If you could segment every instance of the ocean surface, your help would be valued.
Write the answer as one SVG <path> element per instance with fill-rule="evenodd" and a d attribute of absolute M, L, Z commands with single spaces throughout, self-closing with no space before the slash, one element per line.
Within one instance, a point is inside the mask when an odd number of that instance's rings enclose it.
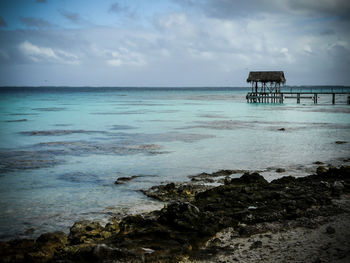
<path fill-rule="evenodd" d="M 59 230 L 68 231 L 73 222 L 82 219 L 91 219 L 106 222 L 110 217 L 160 208 L 162 204 L 145 197 L 139 190 L 170 181 L 187 181 L 189 175 L 226 169 L 259 170 L 270 180 L 282 175 L 303 175 L 314 170 L 316 161 L 339 163 L 350 156 L 350 106 L 346 105 L 347 95 L 336 96 L 336 105 L 331 105 L 331 95 L 321 95 L 316 106 L 311 99 L 302 99 L 299 105 L 295 99 L 285 100 L 285 104 L 249 104 L 244 97 L 250 88 L 131 88 L 1 87 L 0 95 L 0 239 L 19 237 L 35 237 L 44 232 Z M 116 178 L 136 175 L 140 176 L 125 184 L 114 185 Z M 281 174 L 275 173 L 276 168 L 285 168 L 288 172 Z"/>

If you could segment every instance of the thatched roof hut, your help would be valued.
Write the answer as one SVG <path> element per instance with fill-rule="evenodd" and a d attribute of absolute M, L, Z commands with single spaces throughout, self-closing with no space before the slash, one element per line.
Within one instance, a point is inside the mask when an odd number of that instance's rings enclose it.
<path fill-rule="evenodd" d="M 284 72 L 282 71 L 251 71 L 249 74 L 247 81 L 248 82 L 259 82 L 263 83 L 272 82 L 285 84 L 286 80 L 284 76 Z"/>

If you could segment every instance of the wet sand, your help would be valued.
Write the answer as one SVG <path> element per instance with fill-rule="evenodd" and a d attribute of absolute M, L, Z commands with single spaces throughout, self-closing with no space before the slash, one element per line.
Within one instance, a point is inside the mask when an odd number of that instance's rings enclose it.
<path fill-rule="evenodd" d="M 253 262 L 288 262 L 292 263 L 311 262 L 330 262 L 345 263 L 350 262 L 350 195 L 345 195 L 338 199 L 333 201 L 344 210 L 344 213 L 334 216 L 321 216 L 314 218 L 301 218 L 297 220 L 292 220 L 284 222 L 262 223 L 255 226 L 257 233 L 247 237 L 240 237 L 235 228 L 228 228 L 218 233 L 206 243 L 206 245 L 195 255 L 191 257 L 187 257 L 180 261 L 184 263 L 215 262 L 240 262 L 244 263 Z"/>

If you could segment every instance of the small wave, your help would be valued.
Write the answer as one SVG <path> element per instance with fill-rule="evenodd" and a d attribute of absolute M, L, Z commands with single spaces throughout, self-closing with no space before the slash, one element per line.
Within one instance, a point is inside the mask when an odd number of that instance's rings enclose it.
<path fill-rule="evenodd" d="M 128 125 L 113 125 L 111 129 L 114 130 L 127 130 L 136 129 L 136 127 Z"/>
<path fill-rule="evenodd" d="M 30 131 L 20 132 L 20 134 L 34 136 L 57 136 L 73 134 L 93 134 L 98 133 L 103 134 L 107 132 L 103 131 L 97 131 L 79 130 L 45 130 L 41 131 Z"/>
<path fill-rule="evenodd" d="M 214 121 L 196 121 L 197 125 L 186 126 L 178 128 L 179 130 L 188 129 L 200 128 L 218 130 L 226 130 L 249 129 L 258 129 L 275 130 L 278 128 L 285 127 L 285 129 L 294 130 L 308 129 L 317 128 L 340 129 L 350 129 L 350 124 L 325 123 L 318 123 L 296 122 L 286 122 L 281 121 L 277 122 L 271 121 L 253 121 L 231 120 L 216 120 Z"/>
<path fill-rule="evenodd" d="M 69 172 L 71 173 L 66 173 L 59 176 L 58 178 L 61 180 L 67 181 L 75 183 L 87 183 L 100 184 L 104 182 L 98 175 L 89 173 L 77 172 Z"/>
<path fill-rule="evenodd" d="M 34 116 L 39 114 L 37 113 L 11 113 L 6 115 L 10 116 Z"/>
<path fill-rule="evenodd" d="M 34 108 L 31 110 L 40 111 L 46 112 L 57 111 L 62 111 L 67 109 L 63 107 L 48 107 L 46 108 Z"/>
<path fill-rule="evenodd" d="M 7 120 L 4 122 L 11 122 L 9 123 L 14 122 L 25 122 L 28 120 L 26 119 L 18 119 L 16 120 Z"/>
<path fill-rule="evenodd" d="M 216 118 L 218 119 L 223 118 L 227 118 L 227 117 L 222 115 L 216 114 L 201 114 L 199 115 L 198 116 L 198 117 L 203 118 L 211 118 L 216 119 Z"/>

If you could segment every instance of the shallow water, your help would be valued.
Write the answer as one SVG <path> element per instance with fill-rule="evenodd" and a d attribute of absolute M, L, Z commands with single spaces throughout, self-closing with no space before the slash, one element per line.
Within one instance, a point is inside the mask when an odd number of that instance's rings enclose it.
<path fill-rule="evenodd" d="M 106 221 L 112 216 L 157 208 L 162 205 L 145 197 L 137 190 L 164 182 L 188 180 L 188 175 L 225 169 L 264 170 L 265 175 L 271 179 L 275 175 L 269 172 L 281 166 L 295 175 L 314 168 L 311 164 L 316 161 L 335 162 L 349 157 L 350 143 L 336 144 L 335 141 L 350 141 L 350 106 L 345 104 L 347 96 L 336 96 L 337 105 L 331 105 L 331 96 L 321 96 L 317 105 L 306 99 L 299 106 L 295 100 L 286 100 L 284 104 L 249 104 L 244 100 L 247 90 L 230 88 L 185 88 L 181 89 L 123 88 L 0 88 L 0 210 L 0 240 L 16 237 L 36 236 L 43 232 L 57 230 L 67 230 L 74 221 L 84 218 Z M 113 185 L 117 177 L 143 175 L 123 185 Z"/>

